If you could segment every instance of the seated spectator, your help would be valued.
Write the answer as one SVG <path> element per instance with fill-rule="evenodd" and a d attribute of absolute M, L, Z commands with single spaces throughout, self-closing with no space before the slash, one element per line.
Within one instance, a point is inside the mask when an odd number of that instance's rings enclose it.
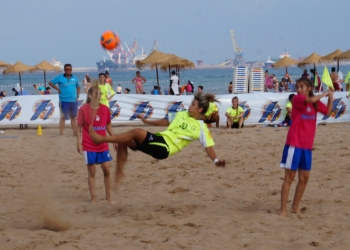
<path fill-rule="evenodd" d="M 211 123 L 216 123 L 216 127 L 219 127 L 219 121 L 220 119 L 219 114 L 219 110 L 217 106 L 214 102 L 209 102 L 209 106 L 208 111 L 204 114 L 203 119 L 204 123 L 206 123 L 208 127 L 211 127 Z"/>
<path fill-rule="evenodd" d="M 304 69 L 303 73 L 301 77 L 301 78 L 305 78 L 310 79 L 310 77 L 308 73 L 307 69 Z"/>
<path fill-rule="evenodd" d="M 187 81 L 189 82 L 186 84 L 186 95 L 193 95 L 194 89 L 193 83 L 191 81 Z"/>
<path fill-rule="evenodd" d="M 51 93 L 51 88 L 50 87 L 46 87 L 46 89 L 44 93 L 46 95 L 50 95 Z"/>
<path fill-rule="evenodd" d="M 292 104 L 293 96 L 294 98 L 295 94 L 290 94 L 288 98 L 289 100 L 287 104 L 286 105 L 286 114 L 285 118 L 281 123 L 276 126 L 280 127 L 282 126 L 285 127 L 290 126 L 292 122 L 291 113 L 292 115 Z"/>
<path fill-rule="evenodd" d="M 124 90 L 124 94 L 129 94 L 130 93 L 130 89 L 126 88 Z"/>
<path fill-rule="evenodd" d="M 288 85 L 285 80 L 285 78 L 282 78 L 281 82 L 279 84 L 279 91 L 282 92 L 288 92 L 289 90 Z"/>
<path fill-rule="evenodd" d="M 243 117 L 244 113 L 243 107 L 239 106 L 239 101 L 237 96 L 236 96 L 232 98 L 232 106 L 228 108 L 225 114 L 225 115 L 227 118 L 227 125 L 228 129 L 237 128 L 235 129 L 240 129 L 244 127 Z"/>
<path fill-rule="evenodd" d="M 154 86 L 153 90 L 151 92 L 152 95 L 159 95 L 158 86 Z"/>
<path fill-rule="evenodd" d="M 6 97 L 7 95 L 6 90 L 2 90 L 4 91 L 0 91 L 0 99 L 2 99 L 2 97 Z"/>
<path fill-rule="evenodd" d="M 122 94 L 122 88 L 120 84 L 119 84 L 116 90 L 117 95 L 118 94 Z"/>
<path fill-rule="evenodd" d="M 273 83 L 273 77 L 271 76 L 267 76 L 265 79 L 265 92 L 270 92 L 274 90 L 275 88 L 274 84 Z"/>

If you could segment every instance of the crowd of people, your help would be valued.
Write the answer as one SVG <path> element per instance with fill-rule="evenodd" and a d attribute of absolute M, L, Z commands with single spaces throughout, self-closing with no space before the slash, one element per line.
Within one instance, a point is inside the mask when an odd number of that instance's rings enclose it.
<path fill-rule="evenodd" d="M 295 83 L 292 79 L 288 72 L 285 73 L 284 78 L 283 76 L 280 82 L 274 74 L 269 74 L 268 69 L 265 72 L 265 92 L 273 92 L 277 93 L 288 92 L 295 92 Z M 301 78 L 309 79 L 314 85 L 314 93 L 318 93 L 323 91 L 322 81 L 316 69 L 310 69 L 310 75 L 307 69 L 304 69 L 303 73 L 301 76 Z M 336 68 L 332 66 L 331 70 L 330 77 L 332 81 L 334 91 L 344 91 L 343 86 L 344 80 L 341 71 L 336 72 Z M 349 89 L 349 84 L 346 84 L 346 91 L 350 90 Z M 230 86 L 229 88 L 229 94 L 230 92 Z"/>

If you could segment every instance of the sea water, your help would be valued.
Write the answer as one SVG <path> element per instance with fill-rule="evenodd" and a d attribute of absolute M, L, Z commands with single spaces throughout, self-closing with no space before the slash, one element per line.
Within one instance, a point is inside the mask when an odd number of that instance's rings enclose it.
<path fill-rule="evenodd" d="M 228 85 L 230 81 L 233 81 L 233 68 L 200 68 L 202 69 L 180 70 L 180 85 L 184 85 L 188 81 L 192 81 L 196 90 L 199 85 L 204 86 L 204 91 L 219 94 L 228 94 Z M 124 88 L 128 88 L 131 90 L 130 94 L 135 94 L 135 85 L 130 82 L 135 76 L 137 69 L 133 70 L 127 69 L 129 70 L 109 71 L 110 76 L 113 81 L 113 88 L 115 89 L 120 84 L 124 90 Z M 27 73 L 21 74 L 23 89 L 31 94 L 37 94 L 32 84 L 37 84 L 44 85 L 44 72 L 37 72 L 35 73 Z M 13 74 L 9 75 L 0 75 L 0 91 L 6 90 L 9 96 L 13 95 L 12 89 L 19 83 L 19 78 L 18 74 Z M 156 84 L 157 86 L 156 70 L 141 70 L 141 74 L 147 81 L 144 85 L 144 92 L 149 95 Z M 159 84 L 163 92 L 169 88 L 169 71 L 165 72 L 158 70 L 158 74 Z M 93 79 L 98 79 L 98 74 L 97 70 L 93 70 L 74 72 L 74 67 L 72 75 L 76 76 L 81 83 L 87 73 Z M 294 81 L 302 75 L 303 69 L 295 67 L 289 67 L 288 70 L 289 74 Z M 275 74 L 278 79 L 281 80 L 285 73 L 285 68 L 281 69 L 276 69 L 268 68 L 269 74 Z M 56 76 L 60 74 L 56 72 L 46 72 L 46 79 L 47 83 Z M 340 71 L 344 74 L 344 79 L 350 69 L 350 65 L 340 65 Z M 321 78 L 325 66 L 317 66 L 317 68 Z M 57 93 L 55 89 L 51 89 L 53 94 Z M 307 67 L 308 71 L 314 67 L 310 66 Z M 328 71 L 331 72 L 331 66 L 328 66 Z M 81 93 L 83 93 L 83 88 L 81 88 Z"/>

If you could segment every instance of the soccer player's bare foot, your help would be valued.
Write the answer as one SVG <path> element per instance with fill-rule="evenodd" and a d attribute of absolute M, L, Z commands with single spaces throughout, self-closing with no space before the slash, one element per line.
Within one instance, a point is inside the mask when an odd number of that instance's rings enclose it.
<path fill-rule="evenodd" d="M 96 133 L 96 132 L 91 125 L 89 128 L 89 134 L 94 143 L 96 143 L 97 144 L 102 142 L 102 136 Z"/>
<path fill-rule="evenodd" d="M 293 206 L 290 210 L 291 213 L 298 214 L 298 215 L 302 214 L 300 210 L 298 209 L 294 209 Z"/>
<path fill-rule="evenodd" d="M 287 217 L 287 212 L 284 208 L 283 211 L 281 208 L 279 214 L 281 217 Z"/>
<path fill-rule="evenodd" d="M 106 199 L 110 205 L 116 204 L 117 203 L 110 198 L 106 198 Z"/>
<path fill-rule="evenodd" d="M 117 190 L 119 186 L 122 182 L 125 177 L 126 176 L 122 173 L 117 173 L 114 178 L 114 182 L 113 189 L 115 191 Z"/>

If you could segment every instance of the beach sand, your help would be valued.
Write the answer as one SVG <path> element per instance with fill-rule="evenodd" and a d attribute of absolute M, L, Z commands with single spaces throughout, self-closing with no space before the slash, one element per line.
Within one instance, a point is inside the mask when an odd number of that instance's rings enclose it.
<path fill-rule="evenodd" d="M 161 162 L 139 152 L 130 152 L 125 172 L 126 178 L 117 192 L 113 193 L 114 205 L 109 205 L 105 200 L 102 170 L 97 166 L 96 183 L 97 203 L 91 206 L 87 182 L 87 170 L 83 158 L 76 150 L 76 140 L 71 134 L 71 129 L 65 128 L 65 136 L 58 136 L 58 128 L 43 127 L 43 136 L 37 136 L 35 127 L 25 130 L 5 129 L 5 134 L 0 135 L 1 148 L 0 161 L 0 249 L 314 249 L 350 249 L 350 184 L 349 180 L 350 164 L 349 123 L 318 125 L 313 152 L 313 168 L 307 188 L 301 203 L 302 215 L 290 214 L 285 218 L 279 217 L 280 192 L 285 171 L 278 168 L 288 128 L 276 128 L 257 126 L 241 130 L 211 129 L 216 144 L 215 149 L 219 158 L 227 161 L 226 168 L 216 168 L 199 143 L 195 141 L 181 152 Z M 117 133 L 129 130 L 132 126 L 117 126 L 112 129 Z M 296 181 L 294 181 L 288 200 L 293 200 Z M 154 133 L 162 128 L 142 126 Z M 113 172 L 116 164 L 112 161 Z"/>

